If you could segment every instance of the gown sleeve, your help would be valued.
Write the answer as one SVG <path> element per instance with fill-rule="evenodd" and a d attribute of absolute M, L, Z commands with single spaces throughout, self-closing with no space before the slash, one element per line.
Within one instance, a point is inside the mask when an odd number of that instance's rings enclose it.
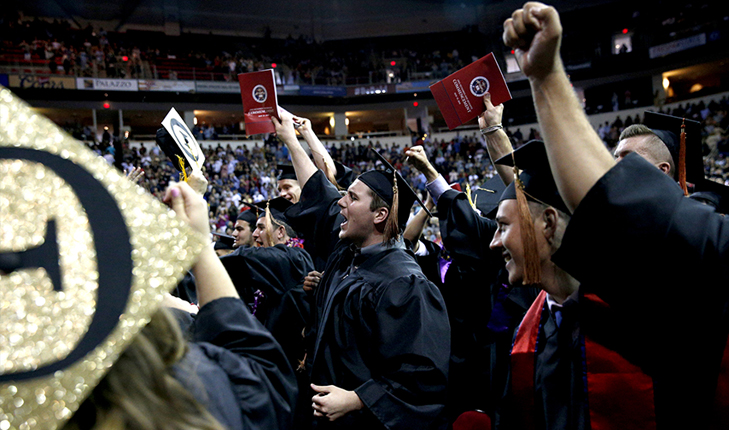
<path fill-rule="evenodd" d="M 495 221 L 481 216 L 472 209 L 464 193 L 453 190 L 448 190 L 439 197 L 437 206 L 439 215 L 441 234 L 445 247 L 455 259 L 459 259 L 465 262 L 478 264 L 484 258 L 494 255 L 494 251 L 489 250 L 489 246 L 497 227 Z"/>
<path fill-rule="evenodd" d="M 287 429 L 291 428 L 298 389 L 295 376 L 281 348 L 271 335 L 250 313 L 242 301 L 236 298 L 221 298 L 207 304 L 201 308 L 191 328 L 193 342 L 202 349 L 205 355 L 216 363 L 225 371 L 243 416 L 244 428 L 257 429 Z"/>
<path fill-rule="evenodd" d="M 314 260 L 315 267 L 322 268 L 330 255 L 337 245 L 340 225 L 344 220 L 340 213 L 340 209 L 337 203 L 341 197 L 335 186 L 329 182 L 321 170 L 317 170 L 303 187 L 299 202 L 286 210 L 285 215 L 291 227 L 305 237 L 305 247 Z"/>
<path fill-rule="evenodd" d="M 552 257 L 553 261 L 583 284 L 588 284 L 601 298 L 613 306 L 634 310 L 665 301 L 671 302 L 689 291 L 692 285 L 702 285 L 702 293 L 721 303 L 705 303 L 705 307 L 694 307 L 704 313 L 710 308 L 723 307 L 729 291 L 725 286 L 728 277 L 729 225 L 727 218 L 714 212 L 710 207 L 684 197 L 681 191 L 671 179 L 637 155 L 631 155 L 611 169 L 589 192 L 575 211 L 565 232 L 561 247 Z M 642 285 L 627 292 L 624 285 Z M 672 305 L 666 312 L 675 312 Z"/>

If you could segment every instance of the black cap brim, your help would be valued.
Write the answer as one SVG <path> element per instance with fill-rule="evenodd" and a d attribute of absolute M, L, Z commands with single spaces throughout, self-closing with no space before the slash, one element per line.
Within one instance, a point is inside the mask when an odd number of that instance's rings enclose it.
<path fill-rule="evenodd" d="M 297 178 L 294 167 L 291 165 L 280 164 L 276 166 L 280 172 L 278 176 L 277 175 L 277 180 L 289 179 L 293 180 L 297 180 Z"/>
<path fill-rule="evenodd" d="M 686 130 L 686 153 L 685 157 L 686 179 L 687 181 L 695 184 L 704 180 L 703 149 L 702 150 L 701 127 L 700 122 L 684 118 L 648 111 L 646 111 L 643 125 L 651 129 L 664 143 L 669 150 L 673 159 L 676 171 L 678 171 L 681 126 L 685 120 Z"/>
<path fill-rule="evenodd" d="M 551 172 L 544 142 L 537 140 L 532 140 L 505 156 L 495 161 L 495 164 L 513 166 L 514 162 L 521 171 L 519 177 L 524 186 L 524 191 L 527 198 L 536 201 L 552 206 L 567 214 L 570 212 L 559 194 Z M 505 190 L 499 201 L 516 198 L 515 182 L 512 182 Z"/>
<path fill-rule="evenodd" d="M 211 233 L 218 238 L 215 243 L 214 248 L 215 250 L 222 249 L 233 249 L 235 241 L 235 237 L 220 233 L 215 233 Z"/>
<path fill-rule="evenodd" d="M 288 224 L 287 220 L 284 213 L 287 209 L 293 205 L 290 201 L 282 197 L 277 197 L 267 201 L 262 201 L 254 205 L 263 210 L 259 211 L 259 218 L 265 215 L 265 211 L 268 206 L 272 217 L 277 220 L 281 221 Z"/>
<path fill-rule="evenodd" d="M 369 149 L 375 154 L 377 159 L 383 163 L 384 171 L 390 178 L 395 173 L 398 180 L 398 184 L 399 192 L 402 193 L 400 199 L 400 208 L 407 206 L 407 211 L 408 215 L 413 202 L 417 202 L 432 218 L 430 211 L 426 208 L 424 203 L 417 194 L 395 168 L 391 165 L 387 159 L 382 156 L 379 152 L 372 148 Z M 391 179 L 390 184 L 392 185 Z"/>
<path fill-rule="evenodd" d="M 506 188 L 506 186 L 503 181 L 499 176 L 495 176 L 480 186 L 473 189 L 471 198 L 477 208 L 483 216 L 488 217 L 498 206 L 502 195 Z"/>
<path fill-rule="evenodd" d="M 155 140 L 157 144 L 171 161 L 173 166 L 179 171 L 182 171 L 178 157 L 178 156 L 185 160 L 185 156 L 177 143 L 165 128 L 161 128 L 157 130 Z"/>
<path fill-rule="evenodd" d="M 250 226 L 255 226 L 257 220 L 261 211 L 261 209 L 257 206 L 245 203 L 242 205 L 248 208 L 248 209 L 242 211 L 238 215 L 236 220 L 240 220 L 248 222 Z"/>

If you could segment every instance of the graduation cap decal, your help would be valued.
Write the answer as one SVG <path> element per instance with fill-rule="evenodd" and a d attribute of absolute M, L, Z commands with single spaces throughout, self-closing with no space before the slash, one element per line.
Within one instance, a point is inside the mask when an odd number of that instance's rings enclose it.
<path fill-rule="evenodd" d="M 205 240 L 183 223 L 168 209 L 50 121 L 34 112 L 7 89 L 0 87 L 0 315 L 0 427 L 4 429 L 59 428 L 71 416 L 159 307 L 163 294 L 174 287 L 205 244 Z"/>
<path fill-rule="evenodd" d="M 158 144 L 172 161 L 175 166 L 179 169 L 179 162 L 180 158 L 184 159 L 186 163 L 192 167 L 193 171 L 200 172 L 204 163 L 205 157 L 199 145 L 189 129 L 175 109 L 172 107 L 162 123 L 163 129 L 158 130 L 156 139 Z M 185 171 L 184 167 L 180 170 Z"/>
<path fill-rule="evenodd" d="M 0 271 L 9 274 L 17 270 L 29 268 L 43 268 L 52 281 L 54 291 L 62 291 L 62 285 L 56 235 L 56 224 L 54 219 L 49 219 L 46 224 L 46 232 L 42 245 L 20 252 L 0 252 Z"/>

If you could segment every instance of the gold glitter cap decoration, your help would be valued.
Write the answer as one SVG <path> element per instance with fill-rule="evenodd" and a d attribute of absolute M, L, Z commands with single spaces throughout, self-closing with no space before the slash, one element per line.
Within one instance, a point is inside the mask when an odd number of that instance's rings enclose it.
<path fill-rule="evenodd" d="M 206 240 L 177 218 L 174 213 L 108 165 L 106 161 L 72 138 L 46 118 L 35 113 L 6 88 L 0 86 L 0 316 L 0 429 L 57 429 L 69 419 L 160 305 L 164 294 L 174 287 L 205 245 Z"/>

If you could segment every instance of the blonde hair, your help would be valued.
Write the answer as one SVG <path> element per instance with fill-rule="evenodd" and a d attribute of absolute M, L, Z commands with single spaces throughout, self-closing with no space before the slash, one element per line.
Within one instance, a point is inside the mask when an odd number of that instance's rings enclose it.
<path fill-rule="evenodd" d="M 187 353 L 187 345 L 177 322 L 164 307 L 154 314 L 150 322 L 136 337 L 66 425 L 63 430 L 109 429 L 118 430 L 181 430 L 185 429 L 204 430 L 224 430 L 223 426 L 172 376 L 172 367 Z"/>

